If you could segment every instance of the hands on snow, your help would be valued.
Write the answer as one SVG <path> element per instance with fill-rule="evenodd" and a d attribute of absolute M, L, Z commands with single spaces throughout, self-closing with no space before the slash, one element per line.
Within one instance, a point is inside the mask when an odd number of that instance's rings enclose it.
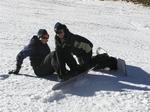
<path fill-rule="evenodd" d="M 18 74 L 20 70 L 20 67 L 18 67 L 14 70 L 11 70 L 7 73 L 10 74 Z"/>

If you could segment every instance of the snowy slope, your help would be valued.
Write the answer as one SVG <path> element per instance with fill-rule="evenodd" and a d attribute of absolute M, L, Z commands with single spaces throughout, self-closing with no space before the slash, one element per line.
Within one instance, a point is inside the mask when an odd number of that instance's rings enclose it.
<path fill-rule="evenodd" d="M 131 3 L 107 1 L 87 0 L 1 0 L 0 3 L 0 112 L 150 112 L 150 38 L 150 9 L 137 5 Z M 127 66 L 128 77 L 110 75 L 92 71 L 84 79 L 69 85 L 64 89 L 57 91 L 51 91 L 51 87 L 58 82 L 37 78 L 33 72 L 29 62 L 28 58 L 24 60 L 24 63 L 20 73 L 27 74 L 23 76 L 11 75 L 7 74 L 8 70 L 15 68 L 15 58 L 17 54 L 29 41 L 33 34 L 37 32 L 39 28 L 46 28 L 50 34 L 49 45 L 52 51 L 55 47 L 54 42 L 54 32 L 53 30 L 54 24 L 59 21 L 66 24 L 71 32 L 79 34 L 91 40 L 94 44 L 94 53 L 96 48 L 100 46 L 109 52 L 113 56 L 121 58 L 126 60 Z"/>

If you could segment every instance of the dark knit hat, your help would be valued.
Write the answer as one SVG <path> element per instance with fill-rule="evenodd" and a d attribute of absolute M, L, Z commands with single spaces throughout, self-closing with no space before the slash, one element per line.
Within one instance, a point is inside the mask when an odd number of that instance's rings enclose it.
<path fill-rule="evenodd" d="M 63 29 L 65 31 L 67 29 L 66 25 L 62 24 L 58 22 L 57 22 L 54 27 L 54 30 L 56 34 L 59 30 Z"/>
<path fill-rule="evenodd" d="M 48 34 L 46 30 L 44 29 L 39 29 L 38 34 L 37 34 L 39 38 L 40 38 L 45 35 Z"/>

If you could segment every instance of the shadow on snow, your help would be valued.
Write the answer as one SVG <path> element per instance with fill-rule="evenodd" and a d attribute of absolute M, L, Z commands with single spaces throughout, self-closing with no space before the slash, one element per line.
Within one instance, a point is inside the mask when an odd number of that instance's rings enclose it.
<path fill-rule="evenodd" d="M 149 88 L 146 86 L 150 86 L 150 78 L 150 74 L 145 71 L 144 70 L 140 68 L 135 66 L 127 65 L 127 70 L 128 74 L 127 78 L 126 76 L 118 76 L 106 74 L 101 73 L 100 75 L 90 74 L 85 77 L 85 79 L 81 80 L 78 81 L 80 82 L 76 82 L 70 85 L 69 88 L 62 88 L 62 91 L 65 93 L 74 94 L 80 96 L 92 96 L 94 95 L 96 91 L 120 91 L 118 92 L 127 91 L 137 90 L 140 91 L 150 91 L 150 87 Z"/>
<path fill-rule="evenodd" d="M 86 75 L 84 79 L 79 80 L 70 84 L 69 84 L 63 88 L 62 89 L 62 93 L 64 94 L 66 93 L 81 96 L 86 96 L 84 97 L 96 95 L 95 94 L 95 92 L 102 91 L 114 91 L 119 92 L 136 90 L 141 91 L 150 91 L 150 74 L 143 70 L 142 68 L 134 66 L 128 65 L 127 66 L 127 70 L 128 76 L 119 76 L 108 74 L 102 73 L 98 73 L 98 75 L 94 74 L 90 74 Z M 54 75 L 44 77 L 44 79 L 54 81 L 56 81 L 57 76 L 56 74 L 52 74 Z M 8 78 L 11 75 L 7 74 L 3 74 L 5 75 L 0 75 L 0 80 L 4 80 Z M 39 77 L 31 75 L 25 74 L 20 74 L 18 75 L 23 76 L 21 75 L 29 77 L 39 78 Z M 64 98 L 65 97 L 60 98 L 56 97 L 59 98 L 56 100 L 60 100 Z M 55 96 L 59 96 L 59 93 L 58 95 Z"/>
<path fill-rule="evenodd" d="M 20 74 L 22 73 L 18 74 L 11 74 L 13 75 L 20 76 L 24 76 L 34 78 L 40 78 L 52 81 L 57 81 L 57 75 L 55 74 L 48 75 L 43 77 L 38 77 L 34 75 L 24 74 Z M 10 77 L 12 75 L 10 74 L 3 74 L 1 75 L 0 76 L 0 80 L 4 80 Z"/>

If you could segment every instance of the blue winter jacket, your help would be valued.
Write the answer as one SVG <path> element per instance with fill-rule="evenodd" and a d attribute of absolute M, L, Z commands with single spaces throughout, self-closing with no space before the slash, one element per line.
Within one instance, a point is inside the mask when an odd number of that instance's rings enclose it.
<path fill-rule="evenodd" d="M 26 47 L 25 46 L 23 50 L 21 50 L 17 56 L 17 67 L 20 68 L 21 68 L 21 66 L 23 62 L 24 59 L 29 56 L 31 64 L 32 67 L 35 68 L 39 66 L 40 66 L 40 65 L 43 61 L 45 59 L 46 55 L 50 53 L 50 49 L 48 45 L 49 44 L 43 44 L 39 39 L 37 36 L 33 36 L 28 45 Z"/>

